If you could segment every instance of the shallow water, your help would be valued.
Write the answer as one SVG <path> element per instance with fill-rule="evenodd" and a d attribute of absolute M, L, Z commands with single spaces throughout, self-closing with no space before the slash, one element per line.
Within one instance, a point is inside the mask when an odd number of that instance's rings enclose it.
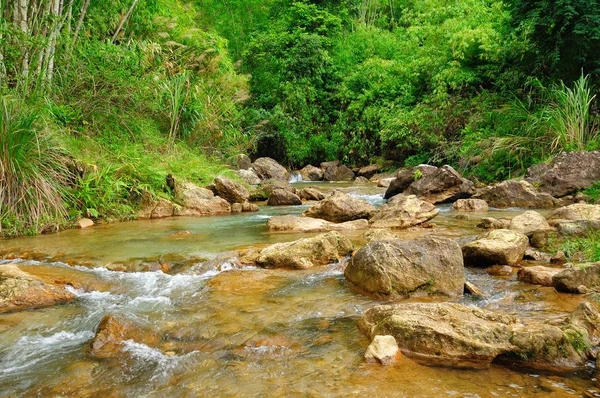
<path fill-rule="evenodd" d="M 0 395 L 33 396 L 163 397 L 208 396 L 391 396 L 395 397 L 600 396 L 600 390 L 592 379 L 593 367 L 576 374 L 565 375 L 519 372 L 496 365 L 487 370 L 472 371 L 424 366 L 404 357 L 392 367 L 364 363 L 362 357 L 369 341 L 357 331 L 356 320 L 363 311 L 378 303 L 351 290 L 344 282 L 341 263 L 308 270 L 269 270 L 239 266 L 216 254 L 245 246 L 292 240 L 302 235 L 267 233 L 265 219 L 276 214 L 299 214 L 305 207 L 264 208 L 259 213 L 205 218 L 183 218 L 115 224 L 45 236 L 0 241 L 1 249 L 71 259 L 92 259 L 97 269 L 46 260 L 3 260 L 18 263 L 23 270 L 49 280 L 76 280 L 72 290 L 79 298 L 70 304 L 41 309 L 0 314 Z M 482 270 L 467 269 L 467 278 L 489 295 L 484 300 L 466 296 L 458 302 L 507 312 L 526 319 L 554 319 L 571 312 L 583 298 L 579 296 L 557 293 L 551 288 L 521 284 L 514 277 L 492 277 Z M 89 345 L 101 318 L 108 314 L 124 314 L 151 328 L 162 338 L 158 349 L 128 341 L 125 355 L 115 360 L 97 360 L 89 355 Z M 514 216 L 519 210 L 493 211 L 463 219 L 442 206 L 434 228 L 403 231 L 399 237 L 409 239 L 425 234 L 438 234 L 466 241 L 480 232 L 474 227 L 481 216 Z M 102 266 L 115 262 L 173 254 L 219 259 L 199 263 L 171 276 L 160 271 L 131 273 L 112 271 Z M 317 185 L 324 190 L 340 188 L 380 205 L 382 190 L 371 186 L 353 187 L 324 183 Z M 172 232 L 191 230 L 192 235 L 174 239 Z M 438 301 L 444 298 L 416 298 L 412 301 Z M 358 243 L 362 239 L 355 234 L 351 237 Z"/>

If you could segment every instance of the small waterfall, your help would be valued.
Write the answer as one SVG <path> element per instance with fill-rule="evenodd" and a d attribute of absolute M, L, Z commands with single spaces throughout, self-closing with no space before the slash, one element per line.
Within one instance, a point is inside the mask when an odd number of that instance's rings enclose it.
<path fill-rule="evenodd" d="M 302 176 L 299 171 L 294 171 L 289 173 L 289 183 L 294 183 L 301 182 L 303 181 Z"/>

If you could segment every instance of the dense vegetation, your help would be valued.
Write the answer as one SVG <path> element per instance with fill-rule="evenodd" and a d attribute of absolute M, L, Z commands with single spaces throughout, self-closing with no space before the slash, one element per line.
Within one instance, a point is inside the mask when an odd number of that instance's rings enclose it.
<path fill-rule="evenodd" d="M 140 191 L 149 190 L 160 195 L 170 195 L 164 188 L 166 173 L 202 184 L 224 169 L 216 155 L 243 152 L 273 157 L 294 168 L 335 158 L 354 166 L 383 161 L 394 166 L 422 163 L 450 163 L 478 179 L 489 181 L 509 177 L 563 149 L 598 149 L 598 111 L 595 94 L 600 78 L 600 2 L 596 0 L 424 0 L 337 0 L 333 1 L 249 0 L 189 0 L 121 0 L 94 2 L 87 0 L 2 0 L 0 28 L 0 173 L 0 224 L 3 234 L 38 233 L 82 216 L 107 219 L 132 217 Z"/>

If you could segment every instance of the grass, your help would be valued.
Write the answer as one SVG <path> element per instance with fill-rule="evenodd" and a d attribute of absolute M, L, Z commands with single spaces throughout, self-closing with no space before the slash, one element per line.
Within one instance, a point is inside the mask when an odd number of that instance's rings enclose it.
<path fill-rule="evenodd" d="M 10 236 L 22 233 L 35 234 L 46 230 L 51 226 L 63 223 L 67 213 L 64 203 L 67 193 L 67 188 L 71 175 L 67 165 L 69 160 L 64 150 L 45 128 L 38 109 L 27 106 L 22 102 L 6 96 L 1 96 L 0 101 L 0 229 L 1 235 Z"/>
<path fill-rule="evenodd" d="M 594 202 L 596 202 L 600 200 L 600 182 L 596 182 L 591 187 L 584 190 L 582 192 L 592 198 Z"/>
<path fill-rule="evenodd" d="M 586 237 L 578 237 L 566 238 L 560 241 L 552 242 L 550 246 L 552 251 L 563 251 L 568 259 L 581 262 L 595 262 L 600 261 L 600 231 L 591 231 Z"/>

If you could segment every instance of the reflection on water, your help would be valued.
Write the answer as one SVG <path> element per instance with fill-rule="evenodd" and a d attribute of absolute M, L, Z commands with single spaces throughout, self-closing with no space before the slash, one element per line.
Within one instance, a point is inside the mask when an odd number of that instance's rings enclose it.
<path fill-rule="evenodd" d="M 262 207 L 259 213 L 206 218 L 184 218 L 116 224 L 46 236 L 3 241 L 3 247 L 75 258 L 94 258 L 100 267 L 69 266 L 61 262 L 15 260 L 22 269 L 46 280 L 76 280 L 72 289 L 78 299 L 67 305 L 0 315 L 0 395 L 55 396 L 176 396 L 316 396 L 475 397 L 599 396 L 600 392 L 591 378 L 591 370 L 568 376 L 522 373 L 494 365 L 488 370 L 470 371 L 422 366 L 404 356 L 397 365 L 386 367 L 364 363 L 362 357 L 369 341 L 357 331 L 356 321 L 361 312 L 378 303 L 356 293 L 345 284 L 341 263 L 309 270 L 269 270 L 235 265 L 225 255 L 213 261 L 199 262 L 173 275 L 157 272 L 124 273 L 101 267 L 102 263 L 176 253 L 190 257 L 210 257 L 241 246 L 293 240 L 301 234 L 269 234 L 264 227 L 267 217 L 279 214 L 298 214 L 308 206 L 277 208 Z M 554 319 L 572 311 L 583 297 L 556 293 L 552 288 L 520 284 L 514 276 L 494 277 L 479 269 L 467 269 L 466 277 L 486 293 L 487 298 L 463 297 L 458 302 L 506 312 L 528 319 Z M 152 328 L 160 337 L 159 347 L 152 347 L 126 340 L 122 358 L 98 361 L 89 355 L 89 344 L 101 319 L 108 314 L 124 314 Z M 484 214 L 459 217 L 443 206 L 433 228 L 403 231 L 398 234 L 403 240 L 433 233 L 466 240 L 479 233 L 474 227 Z M 382 190 L 371 187 L 353 187 L 322 183 L 317 185 L 322 190 L 344 189 L 379 206 Z M 193 235 L 179 238 L 169 237 L 173 232 L 189 229 Z M 491 212 L 494 217 L 514 216 L 515 210 Z M 417 298 L 413 301 L 439 301 L 443 298 Z"/>

